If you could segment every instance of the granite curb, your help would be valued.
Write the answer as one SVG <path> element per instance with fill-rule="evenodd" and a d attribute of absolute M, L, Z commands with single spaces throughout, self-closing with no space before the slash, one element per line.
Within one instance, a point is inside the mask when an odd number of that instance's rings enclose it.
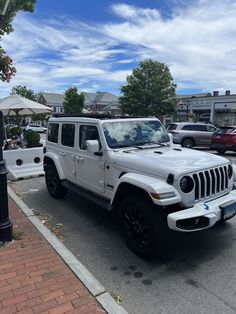
<path fill-rule="evenodd" d="M 89 271 L 65 246 L 40 220 L 26 204 L 17 195 L 12 188 L 8 186 L 8 194 L 22 211 L 29 220 L 36 228 L 40 233 L 48 242 L 71 270 L 90 292 L 93 296 L 109 314 L 129 314 L 122 306 L 117 304 L 110 294 L 108 293 L 104 287 Z"/>

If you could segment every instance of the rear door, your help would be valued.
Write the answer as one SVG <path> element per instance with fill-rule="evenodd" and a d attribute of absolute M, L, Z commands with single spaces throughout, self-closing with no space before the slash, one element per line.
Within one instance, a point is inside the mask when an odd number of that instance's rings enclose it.
<path fill-rule="evenodd" d="M 183 127 L 183 130 L 186 131 L 185 136 L 185 137 L 188 135 L 194 139 L 195 145 L 210 146 L 211 143 L 212 131 L 210 132 L 207 127 L 207 125 L 195 124 L 190 124 L 192 125 L 187 125 Z"/>
<path fill-rule="evenodd" d="M 197 141 L 197 145 L 209 146 L 211 145 L 211 141 L 212 135 L 215 129 L 214 127 L 205 125 L 197 125 L 196 123 L 195 128 Z"/>
<path fill-rule="evenodd" d="M 76 125 L 75 123 L 70 123 L 66 122 L 61 124 L 60 148 L 59 153 L 61 164 L 67 179 L 74 182 L 76 181 L 75 162 L 75 154 L 74 150 L 75 145 Z"/>

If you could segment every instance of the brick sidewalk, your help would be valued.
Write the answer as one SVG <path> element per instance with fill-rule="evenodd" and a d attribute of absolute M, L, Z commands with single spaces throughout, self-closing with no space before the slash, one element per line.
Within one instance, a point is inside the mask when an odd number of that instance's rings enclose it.
<path fill-rule="evenodd" d="M 39 313 L 48 313 L 52 314 L 69 313 L 94 313 L 101 314 L 106 312 L 75 275 L 67 266 L 60 257 L 30 222 L 16 205 L 10 197 L 9 204 L 10 218 L 13 224 L 14 232 L 19 234 L 23 233 L 20 239 L 5 247 L 0 246 L 0 314 L 20 313 L 24 314 Z"/>

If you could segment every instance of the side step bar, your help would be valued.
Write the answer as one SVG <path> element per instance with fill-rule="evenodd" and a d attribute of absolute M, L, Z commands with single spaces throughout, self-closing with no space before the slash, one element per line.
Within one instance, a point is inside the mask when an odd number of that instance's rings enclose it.
<path fill-rule="evenodd" d="M 72 183 L 66 180 L 65 181 L 61 181 L 62 185 L 66 188 L 73 191 L 78 194 L 78 195 L 91 201 L 102 207 L 106 208 L 109 212 L 110 211 L 112 210 L 112 206 L 110 202 L 110 200 L 103 198 L 95 194 Z"/>

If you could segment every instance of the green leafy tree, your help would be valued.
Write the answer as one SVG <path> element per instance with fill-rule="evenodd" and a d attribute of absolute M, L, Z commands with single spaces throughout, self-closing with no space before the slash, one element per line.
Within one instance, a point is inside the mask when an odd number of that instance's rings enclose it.
<path fill-rule="evenodd" d="M 85 98 L 83 93 L 81 93 L 79 94 L 77 89 L 76 87 L 72 87 L 68 89 L 67 89 L 64 94 L 65 94 L 65 98 L 63 104 L 65 113 L 81 113 L 82 110 L 84 106 L 84 102 Z"/>
<path fill-rule="evenodd" d="M 27 88 L 26 86 L 22 86 L 18 85 L 18 86 L 13 87 L 11 91 L 11 95 L 16 94 L 20 95 L 24 97 L 33 101 L 37 101 L 38 95 L 37 97 L 37 93 L 36 93 L 31 89 Z"/>
<path fill-rule="evenodd" d="M 127 77 L 127 84 L 121 87 L 121 95 L 119 99 L 121 111 L 126 114 L 145 116 L 151 116 L 155 115 L 160 117 L 164 115 L 173 113 L 175 110 L 175 94 L 176 86 L 168 67 L 164 63 L 160 63 L 149 59 L 147 60 L 141 61 L 137 68 L 133 69 L 132 74 Z"/>
<path fill-rule="evenodd" d="M 6 11 L 4 15 L 5 16 L 0 16 L 0 39 L 4 34 L 8 34 L 14 30 L 12 26 L 12 22 L 18 11 L 24 11 L 33 12 L 34 10 L 34 6 L 36 2 L 36 0 L 10 0 Z M 6 53 L 4 49 L 0 46 L 0 79 L 4 82 L 10 82 L 11 78 L 15 75 L 16 71 L 16 68 L 12 66 L 12 60 Z M 0 0 L 0 13 L 2 13 L 4 7 L 6 2 L 6 0 Z"/>
<path fill-rule="evenodd" d="M 11 91 L 11 95 L 16 94 L 20 95 L 20 96 L 24 97 L 33 101 L 37 101 L 38 95 L 33 90 L 28 88 L 25 86 L 18 85 L 18 86 L 13 87 Z M 45 115 L 40 114 L 40 115 L 35 114 L 32 116 L 32 120 L 34 121 L 43 120 L 45 119 Z M 19 125 L 21 120 L 20 114 L 16 112 L 16 116 L 15 121 L 17 125 Z"/>

